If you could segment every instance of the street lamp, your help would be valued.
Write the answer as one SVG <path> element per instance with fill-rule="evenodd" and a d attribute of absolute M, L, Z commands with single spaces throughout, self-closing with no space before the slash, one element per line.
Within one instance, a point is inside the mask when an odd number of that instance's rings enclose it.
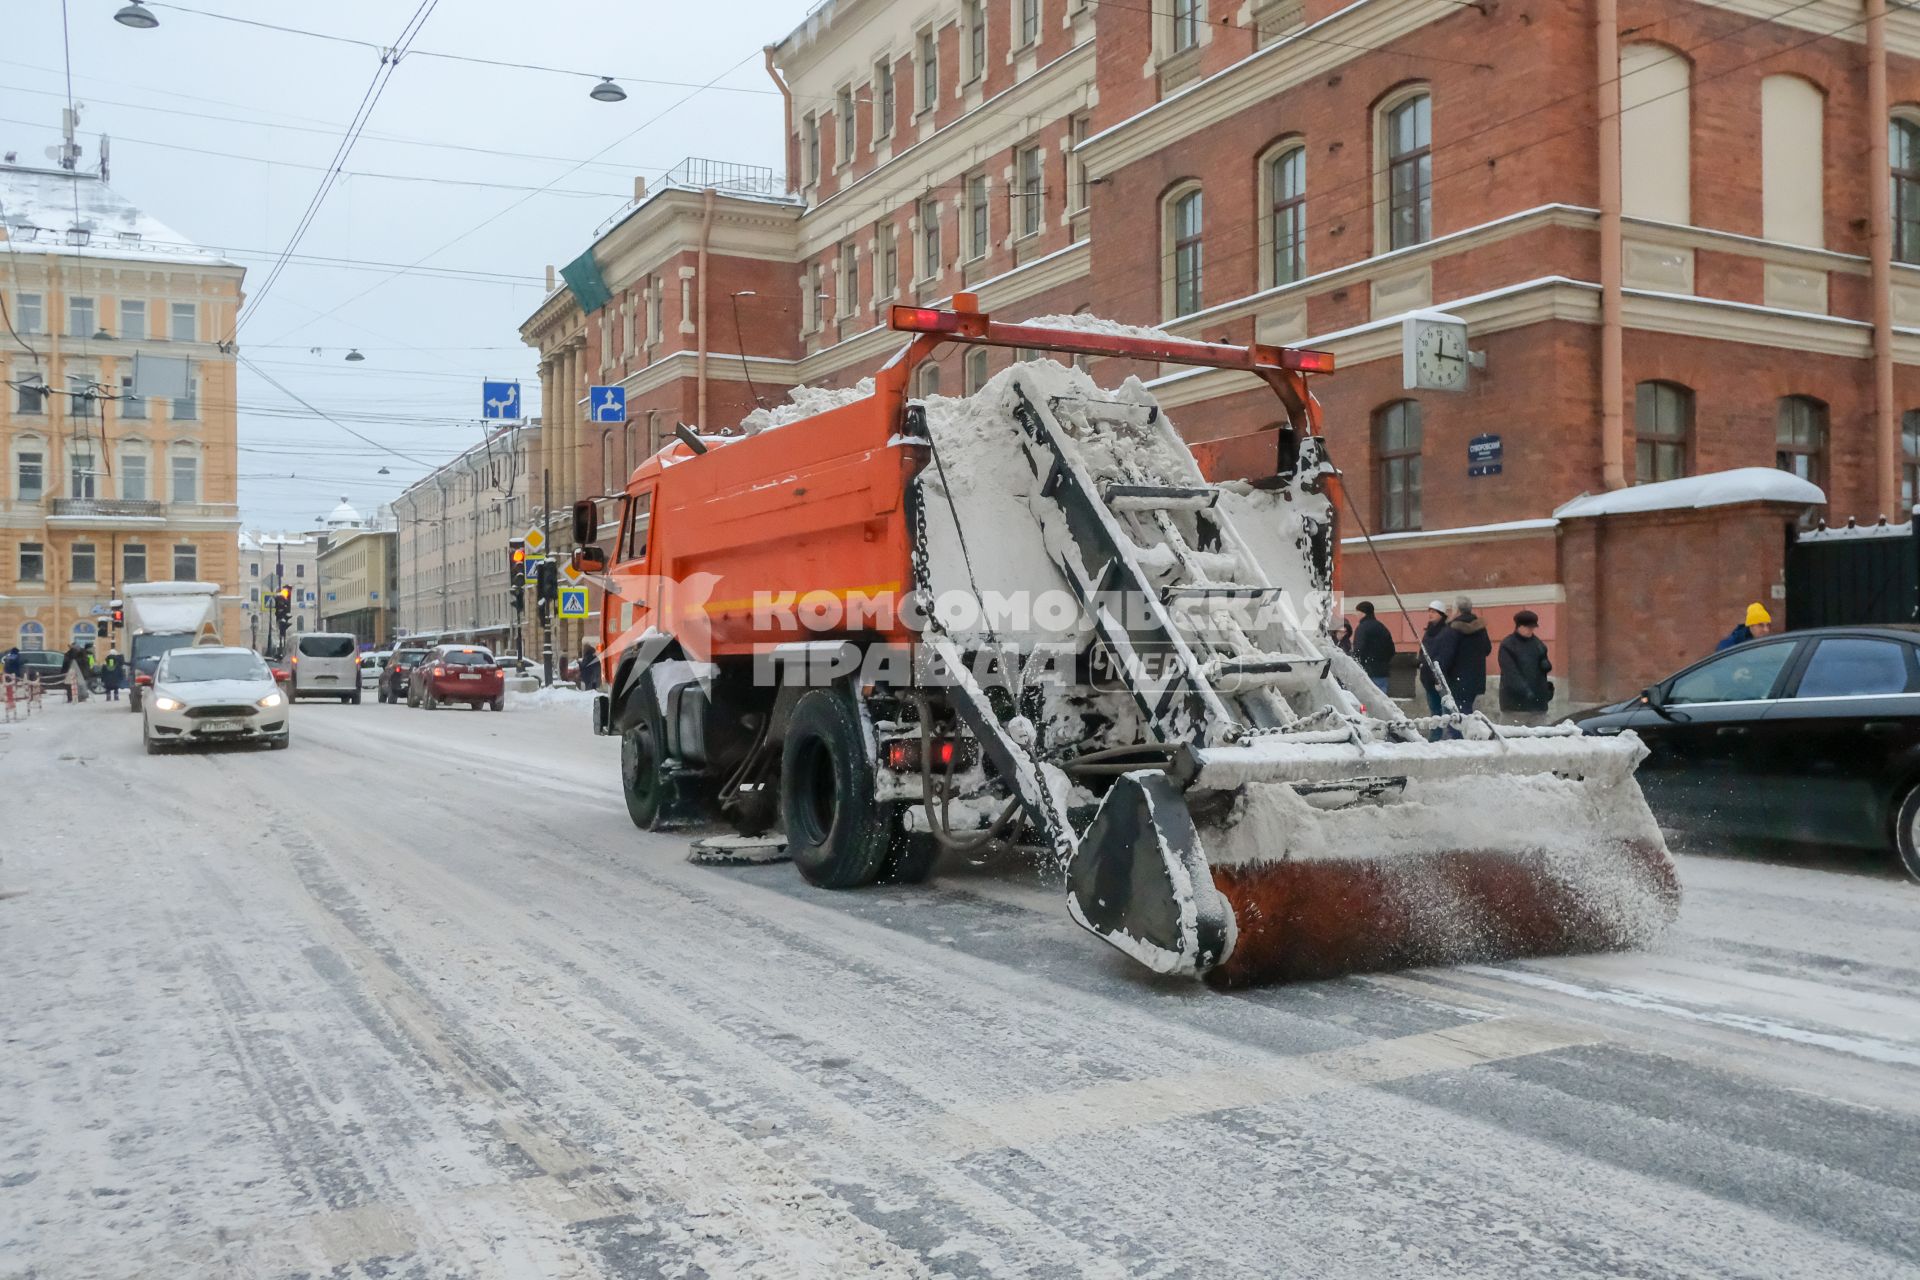
<path fill-rule="evenodd" d="M 624 101 L 628 95 L 609 77 L 603 77 L 600 82 L 590 90 L 590 97 L 597 101 L 611 103 Z"/>
<path fill-rule="evenodd" d="M 356 348 L 352 348 L 343 359 L 347 362 L 360 362 L 366 359 Z"/>
<path fill-rule="evenodd" d="M 142 30 L 152 29 L 160 25 L 157 17 L 138 0 L 133 0 L 115 13 L 115 20 L 121 24 L 130 28 Z"/>

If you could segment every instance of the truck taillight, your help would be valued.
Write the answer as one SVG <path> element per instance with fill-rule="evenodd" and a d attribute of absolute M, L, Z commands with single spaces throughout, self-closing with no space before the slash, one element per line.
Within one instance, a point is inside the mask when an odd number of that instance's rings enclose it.
<path fill-rule="evenodd" d="M 918 737 L 887 740 L 882 746 L 881 757 L 886 767 L 897 772 L 916 772 L 921 769 L 922 743 Z M 930 745 L 930 766 L 941 770 L 965 768 L 973 762 L 973 755 L 967 743 L 955 738 L 934 738 Z"/>

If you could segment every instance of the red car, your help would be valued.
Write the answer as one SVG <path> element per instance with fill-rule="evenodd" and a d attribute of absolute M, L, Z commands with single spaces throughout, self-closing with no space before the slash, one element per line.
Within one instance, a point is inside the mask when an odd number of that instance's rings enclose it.
<path fill-rule="evenodd" d="M 489 650 L 479 646 L 448 644 L 435 647 L 408 673 L 407 703 L 411 707 L 424 706 L 431 711 L 443 703 L 462 702 L 476 709 L 486 705 L 496 712 L 504 709 L 504 674 Z"/>

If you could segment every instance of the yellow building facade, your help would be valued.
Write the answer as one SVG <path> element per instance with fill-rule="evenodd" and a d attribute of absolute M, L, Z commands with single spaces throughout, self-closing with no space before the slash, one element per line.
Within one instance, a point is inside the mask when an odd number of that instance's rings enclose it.
<path fill-rule="evenodd" d="M 0 374 L 7 382 L 0 403 L 0 454 L 6 469 L 0 493 L 0 647 L 62 649 L 77 638 L 94 645 L 94 625 L 128 582 L 204 580 L 220 585 L 222 639 L 244 644 L 237 546 L 236 367 L 229 340 L 242 296 L 243 268 L 195 246 L 139 210 L 92 172 L 0 166 Z M 186 360 L 186 394 L 144 399 L 132 397 L 135 355 Z"/>

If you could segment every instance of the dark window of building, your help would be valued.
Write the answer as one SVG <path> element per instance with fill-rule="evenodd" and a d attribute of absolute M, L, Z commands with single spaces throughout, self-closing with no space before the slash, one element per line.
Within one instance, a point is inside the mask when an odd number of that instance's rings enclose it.
<path fill-rule="evenodd" d="M 1645 483 L 1675 479 L 1688 474 L 1687 453 L 1691 432 L 1693 397 L 1690 390 L 1677 384 L 1659 381 L 1648 381 L 1637 384 L 1635 410 L 1636 440 L 1636 483 Z"/>
<path fill-rule="evenodd" d="M 1902 415 L 1901 430 L 1901 503 L 1899 513 L 1901 518 L 1907 517 L 1920 502 L 1920 410 L 1908 410 Z"/>
<path fill-rule="evenodd" d="M 1388 404 L 1376 412 L 1374 422 L 1375 451 L 1378 462 L 1378 524 L 1382 533 L 1421 529 L 1421 472 L 1422 424 L 1420 403 L 1412 400 L 1401 400 Z"/>
<path fill-rule="evenodd" d="M 1202 302 L 1203 247 L 1203 194 L 1196 188 L 1176 197 L 1172 202 L 1170 224 L 1171 257 L 1173 272 L 1171 304 L 1173 316 L 1184 316 L 1200 309 Z"/>
<path fill-rule="evenodd" d="M 1895 118 L 1890 123 L 1889 151 L 1893 229 L 1893 258 L 1904 263 L 1920 263 L 1920 123 L 1904 118 Z"/>
<path fill-rule="evenodd" d="M 1306 209 L 1305 175 L 1306 151 L 1304 146 L 1296 146 L 1284 151 L 1269 163 L 1268 188 L 1271 202 L 1272 284 L 1283 285 L 1299 280 L 1306 275 L 1305 252 Z"/>
<path fill-rule="evenodd" d="M 1387 146 L 1389 248 L 1397 249 L 1423 243 L 1431 238 L 1431 128 L 1430 97 L 1424 92 L 1393 107 L 1386 116 Z"/>
<path fill-rule="evenodd" d="M 1802 396 L 1787 396 L 1777 402 L 1776 429 L 1776 466 L 1815 484 L 1824 484 L 1828 420 L 1827 404 L 1813 398 Z"/>

